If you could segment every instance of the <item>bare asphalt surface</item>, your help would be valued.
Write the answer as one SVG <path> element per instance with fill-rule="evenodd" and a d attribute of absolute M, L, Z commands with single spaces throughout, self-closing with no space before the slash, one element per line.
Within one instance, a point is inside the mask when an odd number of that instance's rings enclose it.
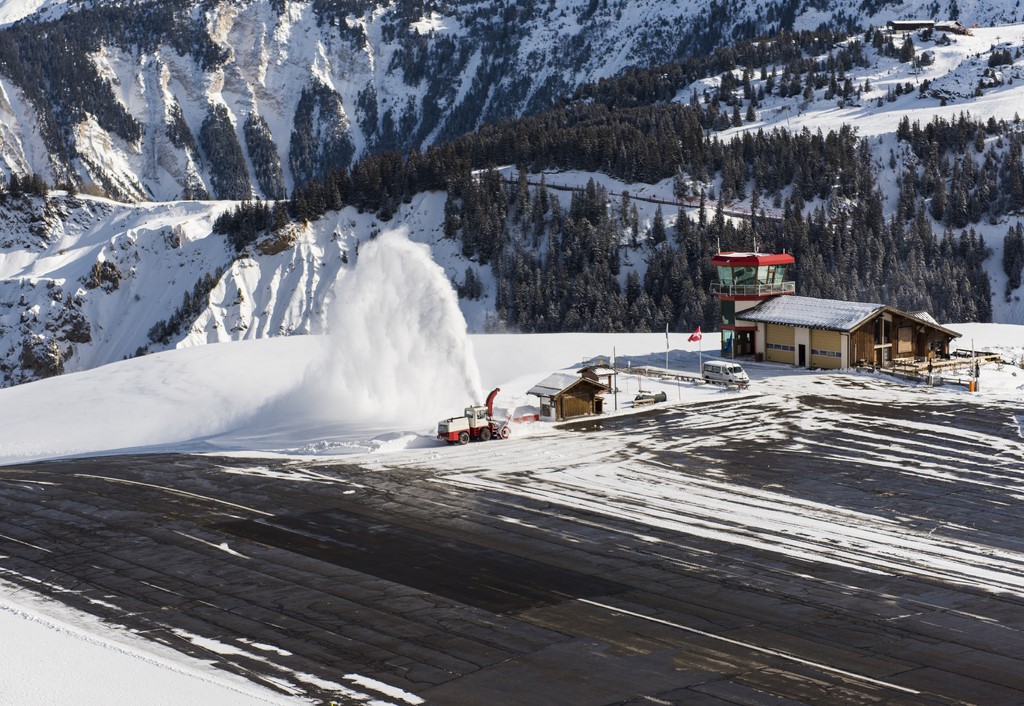
<path fill-rule="evenodd" d="M 274 688 L 281 678 L 312 699 L 355 704 L 323 684 L 332 681 L 398 704 L 393 698 L 357 687 L 346 676 L 359 674 L 417 695 L 430 704 L 884 704 L 1024 704 L 1024 599 L 922 578 L 873 574 L 667 530 L 503 493 L 470 491 L 434 481 L 446 469 L 414 468 L 372 470 L 350 465 L 239 460 L 177 455 L 103 457 L 0 468 L 0 577 Z M 964 531 L 981 532 L 995 545 L 1019 552 L 1024 531 L 1021 497 L 992 484 L 952 486 L 939 495 L 931 485 L 904 476 L 893 493 L 878 483 L 879 468 L 859 457 L 859 425 L 884 441 L 889 422 L 911 415 L 933 419 L 928 446 L 956 455 L 965 428 L 1006 441 L 1016 434 L 1011 410 L 996 406 L 854 405 L 849 435 L 835 434 L 820 443 L 843 454 L 794 453 L 784 437 L 707 448 L 700 458 L 659 447 L 652 459 L 691 474 L 712 463 L 728 469 L 733 481 L 756 487 L 784 481 L 795 497 L 853 505 L 869 495 L 879 508 L 902 508 L 926 521 L 953 517 Z M 619 434 L 632 452 L 668 438 L 705 435 L 715 404 L 578 424 L 575 433 Z M 1020 454 L 977 463 L 986 474 L 1021 475 Z M 834 410 L 837 400 L 807 392 L 800 409 Z M 242 648 L 240 654 L 211 653 L 190 635 Z M 544 444 L 541 438 L 492 443 Z"/>

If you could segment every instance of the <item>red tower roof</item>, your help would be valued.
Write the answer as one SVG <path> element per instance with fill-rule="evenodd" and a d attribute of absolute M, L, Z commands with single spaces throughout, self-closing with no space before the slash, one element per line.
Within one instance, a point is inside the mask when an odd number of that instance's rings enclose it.
<path fill-rule="evenodd" d="M 794 257 L 788 254 L 776 254 L 728 251 L 716 254 L 711 260 L 712 266 L 748 266 L 787 265 L 796 263 Z"/>

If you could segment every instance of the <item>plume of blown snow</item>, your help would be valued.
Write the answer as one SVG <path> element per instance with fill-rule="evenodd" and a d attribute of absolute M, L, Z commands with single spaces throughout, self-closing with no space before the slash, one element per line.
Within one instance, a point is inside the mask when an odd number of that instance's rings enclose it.
<path fill-rule="evenodd" d="M 395 428 L 418 429 L 435 424 L 437 420 L 460 412 L 467 404 L 482 401 L 480 374 L 457 297 L 442 268 L 433 261 L 426 246 L 410 242 L 405 228 L 385 232 L 361 248 L 353 271 L 343 272 L 335 285 L 328 348 L 323 362 L 308 379 L 302 396 L 318 416 L 346 421 L 391 422 Z"/>

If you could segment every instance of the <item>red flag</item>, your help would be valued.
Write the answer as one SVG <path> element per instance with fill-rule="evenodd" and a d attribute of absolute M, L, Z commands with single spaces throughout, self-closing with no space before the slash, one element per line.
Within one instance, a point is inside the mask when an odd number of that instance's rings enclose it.
<path fill-rule="evenodd" d="M 694 333 L 689 336 L 688 341 L 691 342 L 697 342 L 702 339 L 702 335 L 699 325 Z"/>

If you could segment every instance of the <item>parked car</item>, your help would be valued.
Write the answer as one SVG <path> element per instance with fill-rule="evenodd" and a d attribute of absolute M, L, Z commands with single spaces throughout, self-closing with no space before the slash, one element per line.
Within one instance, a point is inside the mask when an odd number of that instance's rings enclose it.
<path fill-rule="evenodd" d="M 746 373 L 740 365 L 732 362 L 705 362 L 702 367 L 702 375 L 704 380 L 709 383 L 727 385 L 735 385 L 739 387 L 745 387 L 749 385 L 750 379 Z"/>

